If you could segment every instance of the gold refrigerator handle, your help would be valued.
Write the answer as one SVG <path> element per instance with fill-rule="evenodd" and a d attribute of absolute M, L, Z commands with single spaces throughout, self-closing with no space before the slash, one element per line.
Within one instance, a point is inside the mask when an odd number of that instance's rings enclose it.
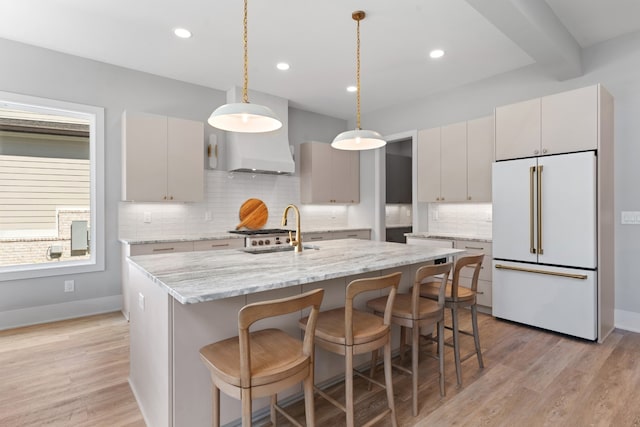
<path fill-rule="evenodd" d="M 543 231 L 542 205 L 542 189 L 543 191 L 542 182 L 542 178 L 543 166 L 539 165 L 537 169 L 537 205 L 537 219 L 538 223 L 537 236 L 537 251 L 540 256 L 544 253 L 543 248 L 543 243 L 542 239 Z"/>
<path fill-rule="evenodd" d="M 499 269 L 518 271 L 530 273 L 550 275 L 555 276 L 585 280 L 589 277 L 583 274 L 574 274 L 558 272 L 544 270 L 532 269 L 517 267 L 508 266 L 500 264 L 496 264 L 494 268 Z"/>
<path fill-rule="evenodd" d="M 536 250 L 534 242 L 534 175 L 536 170 L 535 166 L 531 166 L 530 169 L 530 253 L 535 254 Z"/>

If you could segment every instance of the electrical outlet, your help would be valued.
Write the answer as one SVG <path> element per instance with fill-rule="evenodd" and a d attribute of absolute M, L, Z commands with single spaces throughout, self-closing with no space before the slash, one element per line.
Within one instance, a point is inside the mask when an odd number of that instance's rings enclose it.
<path fill-rule="evenodd" d="M 621 224 L 628 224 L 626 225 L 635 224 L 640 224 L 640 212 L 636 211 L 622 211 L 621 214 Z"/>
<path fill-rule="evenodd" d="M 148 223 L 147 224 L 152 222 L 152 213 L 150 212 L 144 212 L 144 220 L 143 218 L 144 223 Z"/>
<path fill-rule="evenodd" d="M 207 221 L 211 221 L 212 219 L 212 215 L 211 211 L 205 211 L 204 220 Z"/>
<path fill-rule="evenodd" d="M 138 305 L 142 312 L 143 311 L 145 310 L 145 299 L 144 295 L 140 292 L 139 291 L 138 298 Z"/>
<path fill-rule="evenodd" d="M 74 280 L 65 280 L 64 283 L 64 292 L 73 292 L 75 291 L 74 284 Z"/>

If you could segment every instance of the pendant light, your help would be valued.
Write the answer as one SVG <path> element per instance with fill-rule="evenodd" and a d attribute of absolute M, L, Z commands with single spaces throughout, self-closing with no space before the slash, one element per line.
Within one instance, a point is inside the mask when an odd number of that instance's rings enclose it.
<path fill-rule="evenodd" d="M 334 148 L 345 150 L 365 150 L 379 148 L 387 144 L 379 133 L 374 131 L 361 129 L 360 120 L 360 95 L 361 91 L 360 78 L 360 21 L 364 19 L 366 15 L 364 11 L 356 11 L 352 13 L 352 17 L 357 23 L 357 71 L 356 76 L 357 82 L 357 104 L 356 129 L 338 134 L 330 145 Z"/>
<path fill-rule="evenodd" d="M 268 107 L 256 104 L 249 103 L 248 96 L 248 71 L 247 14 L 247 0 L 244 0 L 243 38 L 244 54 L 244 72 L 243 95 L 242 102 L 225 104 L 217 108 L 208 119 L 208 123 L 212 126 L 222 130 L 235 132 L 248 133 L 256 133 L 273 131 L 282 127 L 282 122 L 273 111 Z"/>

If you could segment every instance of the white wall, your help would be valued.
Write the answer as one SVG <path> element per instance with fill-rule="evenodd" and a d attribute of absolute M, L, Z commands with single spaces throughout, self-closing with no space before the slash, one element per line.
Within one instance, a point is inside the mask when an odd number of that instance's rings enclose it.
<path fill-rule="evenodd" d="M 637 164 L 640 157 L 640 32 L 591 47 L 583 52 L 584 75 L 580 78 L 559 82 L 547 76 L 536 65 L 511 72 L 453 90 L 436 94 L 428 98 L 404 105 L 373 112 L 363 112 L 363 127 L 370 127 L 383 134 L 391 134 L 412 129 L 422 129 L 475 118 L 492 114 L 494 107 L 598 83 L 603 84 L 615 97 L 615 186 L 616 212 L 640 210 L 640 169 Z M 622 326 L 620 319 L 624 318 L 635 325 L 627 329 L 637 329 L 640 324 L 640 288 L 634 266 L 640 258 L 640 227 L 617 224 L 616 232 L 616 325 Z"/>
<path fill-rule="evenodd" d="M 212 110 L 226 101 L 226 92 L 168 79 L 5 40 L 0 38 L 3 65 L 0 69 L 0 91 L 17 93 L 103 107 L 105 111 L 105 200 L 106 268 L 104 272 L 69 276 L 59 276 L 36 279 L 0 282 L 0 330 L 7 327 L 120 309 L 121 299 L 120 246 L 118 242 L 118 204 L 120 199 L 121 177 L 121 116 L 124 109 L 179 117 L 206 122 Z M 346 121 L 315 114 L 292 110 L 290 127 L 290 141 L 295 144 L 308 139 L 323 140 L 345 130 Z M 63 293 L 64 279 L 74 279 L 76 291 L 72 293 Z M 205 134 L 216 133 L 222 142 L 224 134 L 206 126 Z"/>

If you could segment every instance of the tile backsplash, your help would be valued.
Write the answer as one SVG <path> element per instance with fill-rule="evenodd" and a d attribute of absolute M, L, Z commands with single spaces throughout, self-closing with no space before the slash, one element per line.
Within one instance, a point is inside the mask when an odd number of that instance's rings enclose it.
<path fill-rule="evenodd" d="M 299 206 L 302 218 L 302 226 L 308 229 L 327 227 L 347 227 L 347 205 L 300 205 L 300 180 L 298 176 L 271 175 L 205 170 L 205 194 L 204 201 L 195 203 L 143 203 L 121 202 L 119 206 L 119 237 L 130 239 L 176 238 L 205 236 L 209 234 L 234 229 L 239 222 L 238 214 L 240 206 L 247 198 L 257 198 L 263 200 L 269 209 L 269 218 L 265 228 L 279 228 L 282 212 L 290 202 Z M 290 223 L 294 220 L 291 213 Z"/>
<path fill-rule="evenodd" d="M 428 232 L 434 234 L 449 234 L 467 236 L 475 236 L 483 238 L 491 238 L 492 234 L 492 203 L 430 203 L 428 209 Z"/>

